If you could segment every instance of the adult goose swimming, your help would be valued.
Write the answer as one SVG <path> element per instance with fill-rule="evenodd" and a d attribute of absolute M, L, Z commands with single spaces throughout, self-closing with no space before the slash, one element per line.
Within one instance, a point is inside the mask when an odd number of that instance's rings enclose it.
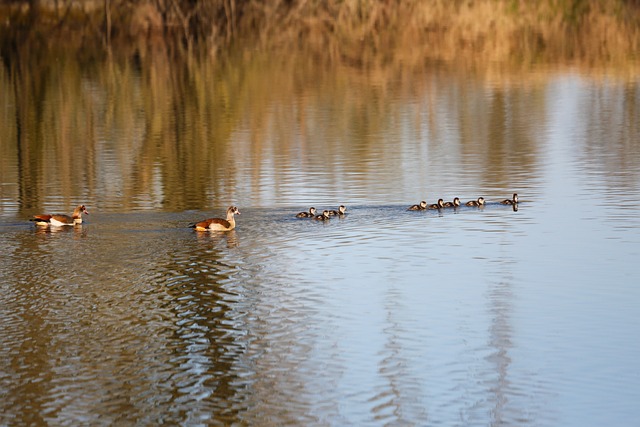
<path fill-rule="evenodd" d="M 226 212 L 226 219 L 218 218 L 209 218 L 189 226 L 197 231 L 229 231 L 234 229 L 236 225 L 234 215 L 238 214 L 239 216 L 240 212 L 236 206 L 230 206 Z"/>
<path fill-rule="evenodd" d="M 82 224 L 82 214 L 90 214 L 86 209 L 85 205 L 79 205 L 74 210 L 71 216 L 63 214 L 41 214 L 35 215 L 29 220 L 35 222 L 39 226 L 70 226 Z"/>

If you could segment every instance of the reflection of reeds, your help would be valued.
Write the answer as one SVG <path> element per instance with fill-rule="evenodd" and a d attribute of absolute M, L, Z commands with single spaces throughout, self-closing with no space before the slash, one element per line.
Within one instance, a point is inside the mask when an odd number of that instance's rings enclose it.
<path fill-rule="evenodd" d="M 19 7 L 12 2 L 0 8 L 0 22 L 9 22 L 0 29 L 4 52 L 13 39 L 17 44 L 28 40 L 54 44 L 61 39 L 80 48 L 117 45 L 119 51 L 126 47 L 134 50 L 160 47 L 171 52 L 198 49 L 213 52 L 231 44 L 275 48 L 308 50 L 326 59 L 351 64 L 368 64 L 395 61 L 418 63 L 428 60 L 446 60 L 453 59 L 526 62 L 564 60 L 618 62 L 633 59 L 640 50 L 640 5 L 635 0 L 484 0 L 470 1 L 448 0 L 293 0 L 229 0 L 217 1 L 158 0 L 154 2 L 132 2 L 121 0 L 86 2 L 61 0 L 54 2 L 26 2 Z"/>
<path fill-rule="evenodd" d="M 54 202 L 56 209 L 64 208 L 54 199 L 63 199 L 66 207 L 90 199 L 110 211 L 152 207 L 169 210 L 198 209 L 225 206 L 231 201 L 260 203 L 260 192 L 267 188 L 276 200 L 289 180 L 288 170 L 319 171 L 332 177 L 347 173 L 364 181 L 378 174 L 380 168 L 403 168 L 385 159 L 386 150 L 395 150 L 398 144 L 385 139 L 408 137 L 439 147 L 455 144 L 462 156 L 486 164 L 478 178 L 481 187 L 499 186 L 515 172 L 524 173 L 540 164 L 540 139 L 547 122 L 549 73 L 519 73 L 508 67 L 472 72 L 437 64 L 416 72 L 399 61 L 359 70 L 340 62 L 333 64 L 311 60 L 305 55 L 276 55 L 256 53 L 238 58 L 172 61 L 167 50 L 129 60 L 77 58 L 73 51 L 56 57 L 26 50 L 0 67 L 0 130 L 0 177 L 3 183 L 17 183 L 0 187 L 0 200 L 15 200 L 26 214 Z M 619 139 L 620 149 L 608 157 L 620 163 L 606 164 L 610 169 L 636 158 L 636 146 L 627 144 L 638 130 L 637 83 L 630 83 L 627 92 L 611 100 L 624 99 L 624 110 L 614 116 L 624 119 L 628 136 Z M 615 119 L 598 116 L 601 111 L 587 111 L 606 133 L 620 135 Z M 344 164 L 344 159 L 367 159 Z M 488 81 L 491 97 L 486 99 Z"/>

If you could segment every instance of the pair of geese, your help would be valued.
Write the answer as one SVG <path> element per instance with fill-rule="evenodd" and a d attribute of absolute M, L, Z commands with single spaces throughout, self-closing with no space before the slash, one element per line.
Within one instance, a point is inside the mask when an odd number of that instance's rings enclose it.
<path fill-rule="evenodd" d="M 451 207 L 456 208 L 461 205 L 460 199 L 456 196 L 452 202 L 444 202 L 443 199 L 439 199 L 437 203 L 428 205 L 426 201 L 422 201 L 418 204 L 410 206 L 407 210 L 419 210 L 436 209 L 449 208 Z M 472 200 L 465 203 L 465 206 L 480 207 L 485 205 L 485 199 L 482 197 L 480 197 L 476 200 Z M 505 199 L 499 202 L 500 204 L 507 205 L 517 205 L 518 201 L 518 197 L 517 193 L 514 193 L 512 199 Z"/>
<path fill-rule="evenodd" d="M 57 227 L 81 225 L 83 220 L 81 215 L 85 214 L 88 215 L 89 213 L 84 205 L 79 205 L 74 210 L 72 215 L 58 214 L 42 214 L 34 215 L 30 220 L 35 222 L 37 226 L 52 226 Z M 235 222 L 234 215 L 241 214 L 236 206 L 230 206 L 227 210 L 226 219 L 218 218 L 209 218 L 189 226 L 199 231 L 229 231 L 235 228 Z"/>
<path fill-rule="evenodd" d="M 63 214 L 42 214 L 34 215 L 30 220 L 35 222 L 39 226 L 53 226 L 57 227 L 78 225 L 82 223 L 82 214 L 90 214 L 84 205 L 79 205 L 74 210 L 71 216 Z M 241 214 L 236 206 L 230 206 L 226 212 L 226 219 L 218 218 L 209 218 L 191 225 L 189 225 L 197 231 L 229 231 L 235 229 L 235 215 Z M 329 220 L 331 216 L 344 216 L 346 209 L 345 205 L 340 205 L 338 210 L 324 210 L 321 215 L 316 215 L 316 209 L 312 206 L 308 212 L 301 212 L 295 216 L 301 218 L 311 218 L 324 221 Z M 440 198 L 436 204 L 427 205 L 426 201 L 423 201 L 419 204 L 409 207 L 408 210 L 440 209 L 450 207 L 456 207 L 460 206 L 460 201 L 457 196 L 452 202 L 445 202 Z M 484 197 L 479 197 L 478 199 L 467 202 L 465 206 L 484 206 L 485 202 Z M 518 201 L 518 195 L 514 193 L 512 199 L 506 199 L 498 202 L 505 205 L 517 205 Z"/>

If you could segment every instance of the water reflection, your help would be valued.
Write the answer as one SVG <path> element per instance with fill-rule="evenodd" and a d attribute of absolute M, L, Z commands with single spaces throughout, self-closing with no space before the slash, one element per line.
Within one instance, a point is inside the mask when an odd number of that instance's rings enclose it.
<path fill-rule="evenodd" d="M 591 175 L 607 176 L 605 183 L 609 188 L 613 197 L 609 202 L 616 203 L 623 205 L 629 200 L 629 196 L 634 193 L 636 184 L 640 178 L 638 170 L 635 166 L 640 159 L 640 143 L 635 138 L 640 132 L 638 121 L 640 117 L 640 85 L 628 83 L 607 88 L 596 85 L 591 86 L 592 97 L 585 104 L 581 103 L 577 112 L 588 117 L 588 124 L 580 132 L 579 139 L 585 143 L 579 147 L 580 152 L 577 159 Z"/>
<path fill-rule="evenodd" d="M 413 361 L 408 356 L 408 349 L 413 338 L 414 334 L 412 330 L 405 327 L 398 313 L 404 312 L 402 291 L 396 287 L 392 285 L 385 300 L 387 316 L 384 332 L 385 336 L 385 343 L 380 355 L 379 368 L 379 374 L 389 382 L 378 390 L 376 395 L 371 398 L 373 417 L 382 424 L 401 425 L 409 425 L 420 419 L 424 423 L 428 423 L 427 401 L 423 392 L 424 386 L 412 370 Z"/>
<path fill-rule="evenodd" d="M 434 68 L 411 74 L 388 68 L 379 74 L 317 68 L 310 64 L 260 62 L 167 64 L 150 58 L 148 64 L 111 63 L 87 69 L 65 60 L 31 71 L 2 68 L 0 88 L 7 95 L 0 104 L 0 252 L 5 255 L 0 266 L 0 358 L 8 363 L 0 381 L 2 422 L 42 423 L 175 424 L 371 425 L 394 424 L 567 424 L 578 414 L 610 423 L 634 417 L 639 390 L 628 373 L 638 370 L 633 339 L 640 331 L 634 310 L 639 300 L 635 259 L 640 241 L 639 188 L 638 82 L 590 79 L 573 73 L 517 76 L 518 83 L 490 81 L 484 75 Z M 27 220 L 35 212 L 68 209 L 85 200 L 93 213 L 81 227 L 35 228 Z M 227 233 L 196 232 L 186 226 L 233 202 L 243 213 L 235 230 Z M 486 206 L 411 212 L 405 208 L 419 200 L 468 200 L 486 197 Z M 294 217 L 309 206 L 334 209 L 341 204 L 348 206 L 347 216 L 322 223 Z M 596 411 L 590 401 L 614 402 L 619 411 Z M 496 203 L 517 191 L 520 205 L 504 206 Z"/>
<path fill-rule="evenodd" d="M 227 248 L 231 248 L 238 247 L 240 244 L 237 234 L 236 230 L 232 230 L 227 232 L 196 231 L 194 233 L 200 243 L 205 244 L 210 242 L 215 244 L 221 242 L 225 242 Z"/>
<path fill-rule="evenodd" d="M 523 425 L 535 423 L 535 418 L 529 418 L 530 414 L 520 413 L 520 408 L 509 404 L 509 399 L 513 394 L 509 370 L 512 360 L 509 353 L 512 346 L 512 332 L 511 307 L 514 297 L 511 284 L 514 280 L 513 273 L 509 270 L 514 267 L 514 262 L 501 262 L 500 266 L 505 270 L 503 279 L 494 284 L 490 290 L 488 296 L 490 315 L 492 320 L 489 332 L 490 342 L 488 343 L 489 347 L 494 349 L 493 353 L 488 357 L 488 361 L 492 366 L 492 371 L 496 373 L 495 384 L 492 380 L 487 386 L 494 392 L 493 407 L 491 411 L 492 425 L 502 425 L 515 423 Z M 533 400 L 532 396 L 528 397 Z"/>
<path fill-rule="evenodd" d="M 304 63 L 278 63 L 268 67 L 258 58 L 248 62 L 173 64 L 151 59 L 142 68 L 115 61 L 86 73 L 73 61 L 62 61 L 32 70 L 26 58 L 21 70 L 4 69 L 0 81 L 7 100 L 2 103 L 2 168 L 4 173 L 1 210 L 17 209 L 22 215 L 49 206 L 69 205 L 79 198 L 108 211 L 202 209 L 236 200 L 252 206 L 296 203 L 323 195 L 319 202 L 330 203 L 350 197 L 350 202 L 390 203 L 423 198 L 427 195 L 481 189 L 491 192 L 516 186 L 531 195 L 535 188 L 530 179 L 538 175 L 550 121 L 549 100 L 555 81 L 525 74 L 517 85 L 488 82 L 480 75 L 433 68 L 418 76 L 406 76 L 391 68 L 377 81 L 353 71 L 333 75 Z M 627 142 L 638 132 L 638 87 L 635 82 L 600 81 L 582 103 L 593 129 L 585 128 L 585 160 L 603 162 L 593 166 L 617 177 L 639 156 L 637 144 Z M 613 157 L 596 148 L 618 129 L 624 129 L 611 141 L 616 144 Z"/>
<path fill-rule="evenodd" d="M 2 210 L 10 207 L 9 200 L 17 201 L 22 214 L 80 199 L 110 211 L 199 209 L 228 204 L 230 200 L 240 200 L 249 205 L 291 204 L 323 194 L 321 202 L 332 203 L 349 196 L 352 202 L 397 203 L 431 194 L 482 188 L 488 191 L 516 187 L 533 191 L 529 178 L 538 174 L 548 120 L 548 80 L 531 78 L 521 85 L 488 85 L 480 75 L 454 74 L 445 69 L 428 69 L 411 78 L 392 68 L 374 78 L 347 69 L 335 79 L 306 63 L 270 64 L 259 59 L 216 66 L 205 61 L 175 64 L 161 55 L 149 57 L 141 68 L 126 62 L 112 62 L 85 72 L 72 60 L 51 63 L 45 69 L 30 63 L 27 56 L 1 74 L 3 93 L 9 94 L 0 117 L 7 143 L 3 144 L 2 169 L 8 174 L 4 182 L 18 185 L 3 187 Z M 617 83 L 602 88 L 614 99 L 625 98 L 625 122 L 633 123 L 638 86 L 628 83 L 620 94 Z M 283 68 L 290 69 L 295 78 L 284 78 Z M 389 192 L 389 182 L 395 183 L 394 192 Z M 471 178 L 475 188 L 467 187 Z"/>
<path fill-rule="evenodd" d="M 217 245 L 226 240 L 227 248 L 231 240 L 235 241 L 235 236 L 215 241 L 211 235 L 206 241 L 200 233 L 196 233 L 199 241 L 196 247 L 187 246 L 189 252 L 174 251 L 170 260 L 155 267 L 156 275 L 164 278 L 159 284 L 162 291 L 167 293 L 171 302 L 168 308 L 172 314 L 174 329 L 172 333 L 175 344 L 170 361 L 171 380 L 177 394 L 176 402 L 184 413 L 179 417 L 189 423 L 211 419 L 230 422 L 237 422 L 238 405 L 242 399 L 236 395 L 238 391 L 234 384 L 240 379 L 234 369 L 234 364 L 247 348 L 241 337 L 247 332 L 237 329 L 238 323 L 233 317 L 233 305 L 241 297 L 230 284 L 238 268 L 217 249 Z"/>

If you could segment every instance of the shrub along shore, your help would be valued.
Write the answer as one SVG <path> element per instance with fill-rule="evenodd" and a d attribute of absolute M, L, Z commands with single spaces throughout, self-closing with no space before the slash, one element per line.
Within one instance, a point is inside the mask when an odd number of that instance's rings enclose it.
<path fill-rule="evenodd" d="M 409 64 L 453 60 L 534 64 L 559 62 L 602 63 L 615 64 L 638 60 L 640 49 L 640 0 L 302 0 L 166 0 L 144 1 L 118 0 L 30 0 L 26 1 L 0 0 L 0 52 L 5 58 L 27 46 L 51 49 L 57 47 L 96 54 L 146 53 L 161 50 L 175 56 L 194 53 L 214 56 L 233 50 L 304 51 L 327 61 L 357 66 L 366 66 L 398 61 Z"/>

